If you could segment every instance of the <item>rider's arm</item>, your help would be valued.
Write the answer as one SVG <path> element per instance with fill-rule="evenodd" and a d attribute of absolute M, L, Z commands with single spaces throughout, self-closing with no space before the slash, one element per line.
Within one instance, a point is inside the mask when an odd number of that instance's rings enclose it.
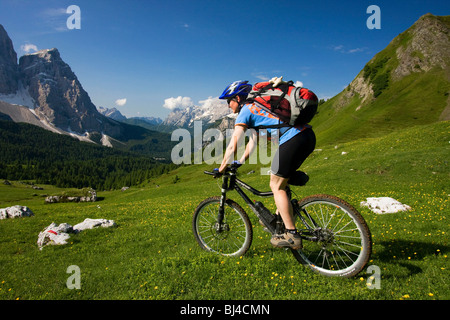
<path fill-rule="evenodd" d="M 227 148 L 221 165 L 219 169 L 219 172 L 224 172 L 227 165 L 231 163 L 237 150 L 239 140 L 243 137 L 245 130 L 246 129 L 242 126 L 237 125 L 239 126 L 235 126 L 234 132 L 231 138 L 231 140 Z"/>
<path fill-rule="evenodd" d="M 249 158 L 253 151 L 257 143 L 257 135 L 255 130 L 250 129 L 251 134 L 250 137 L 249 141 L 245 149 L 245 151 L 243 155 L 240 160 L 240 164 L 244 164 L 247 159 Z"/>

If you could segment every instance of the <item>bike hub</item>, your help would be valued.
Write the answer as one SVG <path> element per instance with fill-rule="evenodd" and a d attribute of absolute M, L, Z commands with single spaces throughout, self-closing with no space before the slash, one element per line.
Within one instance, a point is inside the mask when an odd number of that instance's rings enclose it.
<path fill-rule="evenodd" d="M 320 228 L 315 231 L 317 236 L 318 242 L 322 243 L 323 246 L 326 246 L 333 243 L 334 241 L 334 232 L 333 232 L 329 229 L 324 229 Z"/>

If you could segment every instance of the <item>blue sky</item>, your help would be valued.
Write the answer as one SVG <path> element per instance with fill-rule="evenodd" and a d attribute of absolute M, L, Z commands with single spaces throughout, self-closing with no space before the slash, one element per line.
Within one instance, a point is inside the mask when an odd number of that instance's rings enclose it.
<path fill-rule="evenodd" d="M 253 83 L 281 75 L 286 80 L 300 81 L 322 98 L 331 98 L 348 85 L 371 58 L 389 44 L 392 39 L 412 25 L 422 15 L 429 12 L 436 15 L 450 15 L 449 1 L 390 0 L 318 1 L 188 0 L 173 1 L 133 0 L 126 1 L 112 0 L 69 1 L 63 0 L 0 0 L 0 21 L 13 41 L 18 57 L 42 49 L 57 48 L 65 62 L 69 64 L 96 106 L 117 107 L 125 116 L 158 116 L 164 118 L 177 103 L 201 105 L 219 96 L 228 84 L 236 80 L 248 80 Z M 367 29 L 366 22 L 371 15 L 366 12 L 369 5 L 377 5 L 381 11 L 381 29 Z M 66 22 L 71 15 L 65 12 L 70 5 L 77 5 L 81 11 L 81 29 L 68 29 Z"/>

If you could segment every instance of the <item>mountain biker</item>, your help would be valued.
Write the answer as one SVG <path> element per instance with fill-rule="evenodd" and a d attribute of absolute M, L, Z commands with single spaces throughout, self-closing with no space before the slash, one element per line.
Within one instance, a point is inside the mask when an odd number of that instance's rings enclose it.
<path fill-rule="evenodd" d="M 306 175 L 302 172 L 297 170 L 315 148 L 316 138 L 311 126 L 307 124 L 294 127 L 285 127 L 278 129 L 268 129 L 271 130 L 280 130 L 279 147 L 272 161 L 270 183 L 270 187 L 274 195 L 274 199 L 277 209 L 285 225 L 285 233 L 273 236 L 270 243 L 275 247 L 289 247 L 297 250 L 302 247 L 301 238 L 296 229 L 293 218 L 293 209 L 286 190 L 288 184 L 296 184 L 294 180 L 304 180 Z M 279 119 L 261 109 L 256 102 L 246 99 L 253 86 L 246 81 L 235 81 L 227 87 L 219 98 L 226 100 L 234 113 L 238 113 L 235 123 L 235 129 L 218 172 L 222 174 L 233 159 L 237 149 L 239 139 L 243 137 L 247 129 L 260 126 L 275 125 L 280 123 Z M 256 137 L 252 136 L 245 149 L 244 153 L 238 163 L 243 164 L 248 158 L 256 145 Z"/>

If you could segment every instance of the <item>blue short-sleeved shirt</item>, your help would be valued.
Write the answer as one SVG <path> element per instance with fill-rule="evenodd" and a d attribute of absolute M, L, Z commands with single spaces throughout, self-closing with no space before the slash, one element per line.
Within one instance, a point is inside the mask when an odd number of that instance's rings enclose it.
<path fill-rule="evenodd" d="M 263 109 L 255 103 L 251 103 L 249 104 L 245 104 L 241 109 L 235 121 L 235 125 L 239 125 L 248 128 L 254 128 L 260 126 L 265 126 L 276 125 L 282 123 L 279 118 L 269 113 Z M 278 129 L 267 129 L 271 135 L 280 135 L 279 144 L 280 145 L 284 143 L 302 131 L 307 128 L 312 128 L 308 125 L 301 125 L 303 126 L 289 127 L 285 127 Z"/>

